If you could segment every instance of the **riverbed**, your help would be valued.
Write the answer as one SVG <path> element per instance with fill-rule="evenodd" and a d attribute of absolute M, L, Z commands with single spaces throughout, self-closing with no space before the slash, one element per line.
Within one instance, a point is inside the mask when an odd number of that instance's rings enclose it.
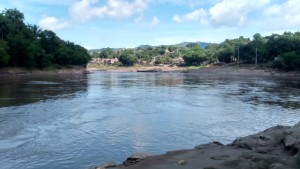
<path fill-rule="evenodd" d="M 0 163 L 2 169 L 19 168 L 30 169 L 47 168 L 52 169 L 87 168 L 101 164 L 108 161 L 121 162 L 133 153 L 160 154 L 170 150 L 192 148 L 196 145 L 213 141 L 218 141 L 226 144 L 238 137 L 244 136 L 258 132 L 275 125 L 293 125 L 300 121 L 300 84 L 299 79 L 289 79 L 253 76 L 207 76 L 185 73 L 147 73 L 95 72 L 91 74 L 15 76 L 0 76 Z"/>

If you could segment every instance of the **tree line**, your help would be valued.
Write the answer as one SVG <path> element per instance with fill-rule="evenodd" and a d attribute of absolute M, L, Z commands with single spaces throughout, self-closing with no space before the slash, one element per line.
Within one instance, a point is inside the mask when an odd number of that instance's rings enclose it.
<path fill-rule="evenodd" d="M 113 51 L 113 50 L 109 48 L 103 49 L 100 53 L 94 52 L 92 56 L 94 57 L 107 58 L 118 58 L 123 66 L 131 66 L 135 64 L 146 64 L 155 61 L 154 64 L 174 64 L 176 58 L 183 58 L 185 66 L 197 66 L 203 64 L 204 62 L 209 63 L 215 62 L 228 63 L 253 64 L 258 63 L 258 64 L 280 69 L 289 70 L 300 70 L 300 32 L 290 33 L 292 32 L 286 32 L 281 35 L 279 34 L 271 34 L 273 35 L 263 37 L 258 33 L 254 34 L 252 39 L 241 37 L 234 39 L 227 39 L 223 42 L 218 44 L 210 44 L 206 47 L 202 48 L 196 43 L 192 43 L 188 44 L 184 47 L 179 47 L 171 45 L 167 46 L 165 45 L 154 47 L 146 45 L 133 49 L 126 49 Z"/>
<path fill-rule="evenodd" d="M 51 66 L 62 66 L 81 65 L 85 65 L 89 62 L 90 56 L 85 48 L 68 41 L 65 41 L 59 38 L 53 31 L 47 30 L 43 30 L 36 25 L 24 24 L 24 14 L 16 9 L 5 9 L 0 15 L 0 67 L 5 67 L 10 66 L 15 67 L 38 68 L 45 68 Z"/>
<path fill-rule="evenodd" d="M 240 37 L 236 39 L 226 40 L 220 44 L 215 44 L 208 46 L 207 51 L 209 57 L 216 58 L 225 63 L 236 62 L 238 61 L 242 64 L 253 64 L 257 62 L 260 64 L 264 64 L 271 67 L 280 69 L 291 70 L 300 70 L 300 32 L 290 33 L 292 32 L 286 32 L 281 35 L 279 34 L 273 34 L 269 36 L 262 37 L 259 33 L 256 33 L 251 40 L 248 38 Z"/>

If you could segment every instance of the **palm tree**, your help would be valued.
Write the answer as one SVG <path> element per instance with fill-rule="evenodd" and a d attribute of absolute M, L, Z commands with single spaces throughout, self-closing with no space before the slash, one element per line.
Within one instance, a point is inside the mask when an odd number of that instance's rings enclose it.
<path fill-rule="evenodd" d="M 37 25 L 30 25 L 28 26 L 31 31 L 32 31 L 33 35 L 34 38 L 37 39 L 39 38 L 42 32 L 42 29 Z"/>

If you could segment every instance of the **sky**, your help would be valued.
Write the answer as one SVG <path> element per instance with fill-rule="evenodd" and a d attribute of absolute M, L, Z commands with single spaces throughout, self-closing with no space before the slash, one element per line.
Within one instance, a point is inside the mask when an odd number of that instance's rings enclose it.
<path fill-rule="evenodd" d="M 129 48 L 136 47 L 140 45 L 166 45 L 177 44 L 183 42 L 194 42 L 199 41 L 213 43 L 218 43 L 222 42 L 226 39 L 238 38 L 240 36 L 251 38 L 255 33 L 259 33 L 264 36 L 287 31 L 295 32 L 300 30 L 300 0 L 0 0 L 0 10 L 15 8 L 24 13 L 25 19 L 25 23 L 38 25 L 43 29 L 52 30 L 61 38 L 83 46 L 88 49 L 95 49 L 108 47 L 115 48 Z"/>

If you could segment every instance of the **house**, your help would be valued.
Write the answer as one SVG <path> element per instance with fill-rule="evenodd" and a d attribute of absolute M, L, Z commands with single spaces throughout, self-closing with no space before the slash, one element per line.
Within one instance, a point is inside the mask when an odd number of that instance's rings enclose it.
<path fill-rule="evenodd" d="M 107 65 L 111 65 L 117 62 L 119 62 L 118 58 L 114 58 L 110 59 L 106 58 L 94 58 L 89 62 L 93 64 Z"/>

